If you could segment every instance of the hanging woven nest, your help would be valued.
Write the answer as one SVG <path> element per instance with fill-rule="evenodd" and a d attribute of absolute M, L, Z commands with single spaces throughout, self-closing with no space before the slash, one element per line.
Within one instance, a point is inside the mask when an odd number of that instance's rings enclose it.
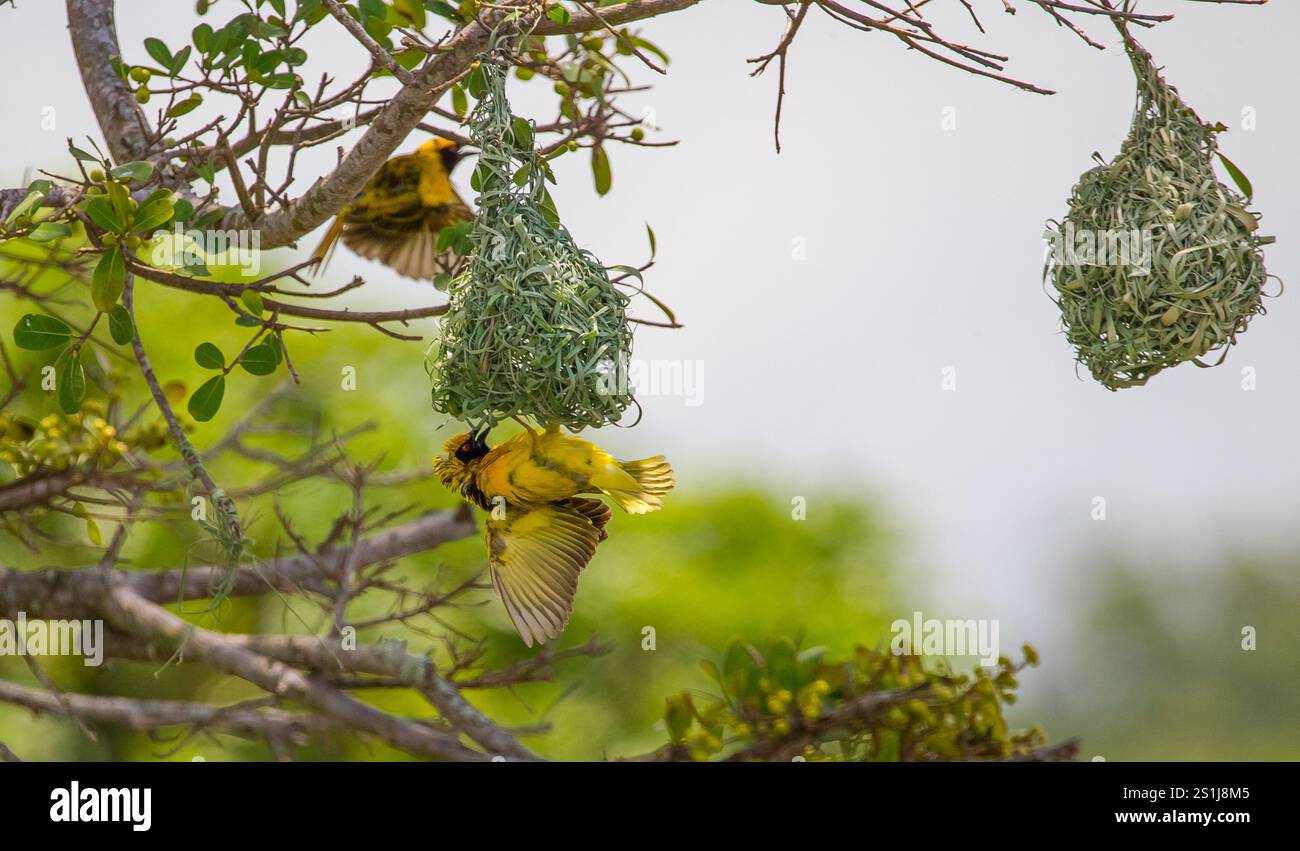
<path fill-rule="evenodd" d="M 529 418 L 541 424 L 557 423 L 574 430 L 613 423 L 634 400 L 609 377 L 630 354 L 632 335 L 625 312 L 629 298 L 612 283 L 607 269 L 591 253 L 580 248 L 560 222 L 545 184 L 551 176 L 548 163 L 536 152 L 530 123 L 513 115 L 505 93 L 508 52 L 494 50 L 482 57 L 469 86 L 480 97 L 470 119 L 470 137 L 481 153 L 472 183 L 478 194 L 479 214 L 469 238 L 473 247 L 463 271 L 448 284 L 449 306 L 428 361 L 434 408 L 480 429 L 511 417 Z"/>
<path fill-rule="evenodd" d="M 1163 369 L 1188 361 L 1204 366 L 1203 356 L 1222 349 L 1218 364 L 1254 315 L 1265 312 L 1261 302 L 1267 277 L 1261 247 L 1274 240 L 1257 235 L 1258 217 L 1247 210 L 1248 197 L 1218 181 L 1214 168 L 1220 126 L 1206 126 L 1160 76 L 1149 54 L 1120 27 L 1137 80 L 1137 105 L 1130 132 L 1117 157 L 1084 173 L 1075 187 L 1063 222 L 1051 222 L 1047 235 L 1054 249 L 1045 272 L 1056 290 L 1066 336 L 1095 379 L 1111 390 L 1140 385 Z M 1236 168 L 1224 158 L 1224 166 L 1248 195 L 1250 186 Z"/>

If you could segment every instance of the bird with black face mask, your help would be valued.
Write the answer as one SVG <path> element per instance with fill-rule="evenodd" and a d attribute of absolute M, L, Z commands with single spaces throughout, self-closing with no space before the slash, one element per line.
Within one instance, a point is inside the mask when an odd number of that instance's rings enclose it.
<path fill-rule="evenodd" d="M 543 432 L 525 431 L 491 449 L 486 445 L 486 433 L 459 435 L 445 443 L 445 456 L 435 458 L 432 465 L 443 484 L 463 498 L 488 512 L 485 534 L 492 583 L 518 633 L 528 646 L 558 637 L 570 618 L 579 575 L 604 539 L 611 511 L 600 500 L 584 498 L 581 494 L 603 494 L 629 514 L 643 514 L 662 508 L 661 497 L 675 485 L 671 467 L 663 456 L 622 463 L 593 443 L 562 433 L 557 426 L 550 425 Z"/>
<path fill-rule="evenodd" d="M 422 144 L 414 153 L 395 156 L 381 166 L 354 202 L 340 211 L 313 255 L 319 265 L 325 263 L 338 240 L 359 256 L 377 260 L 407 277 L 428 281 L 443 272 L 453 272 L 461 258 L 453 250 L 438 250 L 438 235 L 445 227 L 473 220 L 474 216 L 468 205 L 462 200 L 451 183 L 450 172 L 463 154 L 454 141 L 436 138 Z"/>

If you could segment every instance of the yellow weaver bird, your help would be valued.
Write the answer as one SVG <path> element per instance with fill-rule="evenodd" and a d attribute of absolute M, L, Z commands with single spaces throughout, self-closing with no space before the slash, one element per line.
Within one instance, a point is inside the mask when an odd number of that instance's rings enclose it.
<path fill-rule="evenodd" d="M 445 444 L 446 457 L 434 457 L 433 467 L 444 485 L 488 513 L 485 534 L 492 584 L 526 646 L 559 636 L 571 614 L 578 576 L 594 555 L 612 513 L 600 500 L 582 498 L 580 494 L 604 494 L 629 514 L 643 514 L 661 508 L 661 497 L 675 485 L 671 467 L 663 456 L 622 463 L 595 444 L 563 433 L 553 424 L 543 432 L 526 431 L 490 449 L 485 443 L 486 433 L 457 435 Z"/>
<path fill-rule="evenodd" d="M 422 144 L 415 152 L 391 158 L 378 170 L 355 201 L 338 214 L 313 256 L 319 265 L 325 263 L 339 239 L 357 255 L 379 261 L 407 277 L 429 281 L 439 273 L 452 271 L 460 257 L 450 250 L 440 252 L 437 248 L 438 233 L 445 227 L 472 220 L 473 212 L 456 192 L 450 180 L 450 173 L 462 155 L 456 142 L 436 137 Z"/>

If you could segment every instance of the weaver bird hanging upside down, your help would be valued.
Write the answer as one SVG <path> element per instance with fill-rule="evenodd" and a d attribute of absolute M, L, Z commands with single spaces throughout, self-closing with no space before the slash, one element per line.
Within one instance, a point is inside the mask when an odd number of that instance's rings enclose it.
<path fill-rule="evenodd" d="M 340 237 L 344 245 L 360 256 L 377 260 L 407 277 L 429 281 L 439 273 L 452 271 L 460 258 L 453 251 L 437 251 L 438 233 L 445 227 L 474 219 L 472 211 L 456 192 L 450 180 L 450 172 L 461 157 L 459 146 L 450 140 L 436 138 L 422 144 L 414 153 L 393 157 L 381 166 L 355 201 L 340 212 L 312 256 L 320 263 L 325 262 Z"/>
<path fill-rule="evenodd" d="M 590 442 L 563 433 L 554 424 L 542 432 L 526 431 L 490 449 L 485 443 L 486 433 L 459 435 L 445 443 L 446 457 L 434 457 L 435 473 L 448 488 L 488 512 L 485 534 L 492 584 L 520 636 L 528 646 L 555 638 L 564 629 L 571 613 L 579 575 L 606 536 L 605 527 L 612 514 L 600 500 L 584 498 L 579 494 L 604 494 L 629 514 L 643 514 L 661 508 L 660 497 L 674 486 L 673 470 L 663 456 L 623 463 Z"/>

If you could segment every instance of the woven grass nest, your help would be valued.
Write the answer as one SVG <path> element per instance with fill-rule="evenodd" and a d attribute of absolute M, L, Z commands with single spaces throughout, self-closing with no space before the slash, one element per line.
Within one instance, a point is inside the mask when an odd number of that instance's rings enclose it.
<path fill-rule="evenodd" d="M 484 55 L 470 85 L 482 93 L 470 119 L 470 136 L 481 155 L 472 182 L 478 191 L 478 217 L 470 236 L 473 247 L 463 271 L 448 285 L 449 306 L 428 359 L 434 409 L 481 429 L 513 416 L 562 425 L 574 430 L 614 423 L 634 400 L 630 392 L 622 392 L 607 378 L 616 364 L 630 356 L 632 333 L 625 313 L 629 299 L 610 279 L 609 271 L 589 252 L 579 247 L 560 222 L 546 187 L 550 167 L 535 149 L 530 124 L 513 115 L 504 91 L 508 61 L 504 52 Z"/>
<path fill-rule="evenodd" d="M 1117 157 L 1084 173 L 1073 189 L 1064 221 L 1048 225 L 1054 252 L 1044 272 L 1054 286 L 1066 336 L 1094 378 L 1111 390 L 1140 385 L 1162 370 L 1187 361 L 1207 367 L 1204 356 L 1220 349 L 1222 359 L 1255 314 L 1264 312 L 1262 301 L 1267 276 L 1261 247 L 1274 240 L 1258 235 L 1258 216 L 1248 211 L 1250 185 L 1230 161 L 1223 163 L 1245 194 L 1218 181 L 1214 168 L 1220 126 L 1206 126 L 1159 74 L 1149 54 L 1121 29 L 1137 81 L 1137 105 L 1131 129 Z"/>

